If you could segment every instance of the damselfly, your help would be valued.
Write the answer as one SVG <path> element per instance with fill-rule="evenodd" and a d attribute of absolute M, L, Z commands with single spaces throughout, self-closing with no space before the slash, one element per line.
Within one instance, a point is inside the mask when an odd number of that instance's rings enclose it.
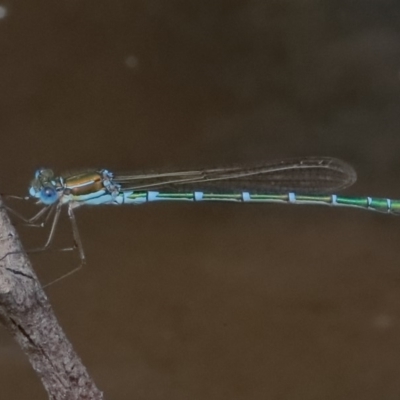
<path fill-rule="evenodd" d="M 36 173 L 29 190 L 30 197 L 38 200 L 37 204 L 45 205 L 36 215 L 26 221 L 33 224 L 41 220 L 47 221 L 54 212 L 54 216 L 49 235 L 45 244 L 40 250 L 48 248 L 52 241 L 63 205 L 67 205 L 68 213 L 72 226 L 73 236 L 81 261 L 81 266 L 86 260 L 75 217 L 74 209 L 82 205 L 121 204 L 141 204 L 156 201 L 184 201 L 188 202 L 215 201 L 249 203 L 275 203 L 323 205 L 359 208 L 393 214 L 400 214 L 400 200 L 392 200 L 384 198 L 343 196 L 332 194 L 353 184 L 356 180 L 356 173 L 350 165 L 338 159 L 327 157 L 309 157 L 298 159 L 293 159 L 245 167 L 240 166 L 225 168 L 157 173 L 115 174 L 105 169 L 86 170 L 57 176 L 49 169 L 39 169 Z"/>

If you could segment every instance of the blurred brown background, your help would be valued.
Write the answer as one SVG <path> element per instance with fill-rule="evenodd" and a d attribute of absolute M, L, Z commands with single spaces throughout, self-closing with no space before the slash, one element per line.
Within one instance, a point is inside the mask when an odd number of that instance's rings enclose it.
<path fill-rule="evenodd" d="M 73 1 L 11 0 L 0 3 L 0 179 L 2 192 L 24 195 L 36 167 L 48 166 L 60 171 L 88 166 L 122 170 L 222 165 L 237 162 L 249 163 L 296 156 L 327 155 L 341 158 L 356 166 L 360 180 L 350 193 L 400 198 L 400 133 L 400 4 L 394 0 L 323 0 L 285 1 L 259 0 L 167 1 L 157 0 Z M 400 398 L 400 218 L 360 211 L 319 207 L 183 203 L 140 206 L 84 208 L 76 211 L 88 261 L 87 268 L 47 290 L 60 321 L 95 380 L 108 399 L 364 399 L 396 399 Z M 23 353 L 4 330 L 0 330 L 0 382 L 2 399 L 45 399 L 46 395 Z M 46 253 L 31 258 L 43 282 L 48 282 L 77 265 L 76 254 Z M 27 249 L 44 242 L 47 233 L 22 227 L 18 228 Z M 64 219 L 56 237 L 58 245 L 71 243 L 70 227 Z M 26 214 L 37 210 L 19 203 L 14 206 Z"/>

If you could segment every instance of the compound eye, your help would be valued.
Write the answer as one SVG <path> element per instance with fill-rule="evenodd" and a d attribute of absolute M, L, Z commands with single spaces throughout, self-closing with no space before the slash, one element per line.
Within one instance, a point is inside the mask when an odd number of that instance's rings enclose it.
<path fill-rule="evenodd" d="M 40 198 L 41 202 L 47 205 L 53 204 L 58 198 L 58 196 L 55 188 L 50 186 L 44 186 L 40 191 Z"/>

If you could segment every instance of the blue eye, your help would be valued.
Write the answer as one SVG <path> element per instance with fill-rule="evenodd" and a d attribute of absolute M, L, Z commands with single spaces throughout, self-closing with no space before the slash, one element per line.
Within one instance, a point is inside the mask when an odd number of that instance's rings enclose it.
<path fill-rule="evenodd" d="M 53 204 L 53 203 L 57 201 L 58 197 L 57 193 L 54 187 L 48 186 L 44 186 L 40 191 L 39 197 L 41 202 L 47 205 Z"/>

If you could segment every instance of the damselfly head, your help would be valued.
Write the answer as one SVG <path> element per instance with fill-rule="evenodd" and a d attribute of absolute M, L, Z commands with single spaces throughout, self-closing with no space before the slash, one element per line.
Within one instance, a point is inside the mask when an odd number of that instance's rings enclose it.
<path fill-rule="evenodd" d="M 54 178 L 54 174 L 52 170 L 48 169 L 40 169 L 35 172 L 35 179 L 32 180 L 31 185 L 29 189 L 29 193 L 31 197 L 37 198 L 42 203 L 48 205 L 52 204 L 57 201 L 58 197 L 57 189 L 60 185 L 57 184 L 57 180 Z"/>

